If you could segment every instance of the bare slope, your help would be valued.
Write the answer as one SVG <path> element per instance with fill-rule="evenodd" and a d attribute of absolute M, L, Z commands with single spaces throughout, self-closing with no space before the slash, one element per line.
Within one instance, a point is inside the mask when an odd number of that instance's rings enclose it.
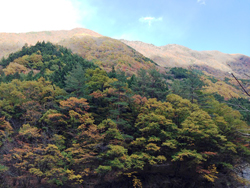
<path fill-rule="evenodd" d="M 244 77 L 244 74 L 250 74 L 250 57 L 244 55 L 238 54 L 227 54 L 217 51 L 196 51 L 180 45 L 175 44 L 171 44 L 164 46 L 160 46 L 160 47 L 138 41 L 134 41 L 120 40 L 124 43 L 130 46 L 147 57 L 151 59 L 161 66 L 164 67 L 182 67 L 186 68 L 191 66 L 198 69 L 202 70 L 217 77 L 223 77 L 228 75 L 228 72 L 235 72 L 238 77 Z"/>

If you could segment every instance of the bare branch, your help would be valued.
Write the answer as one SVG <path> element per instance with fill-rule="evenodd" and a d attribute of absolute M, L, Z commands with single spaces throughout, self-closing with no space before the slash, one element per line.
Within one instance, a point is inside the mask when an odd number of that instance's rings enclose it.
<path fill-rule="evenodd" d="M 250 95 L 246 90 L 242 84 L 240 82 L 234 75 L 233 73 L 229 72 L 234 78 L 238 83 L 244 92 L 249 96 L 250 96 Z"/>
<path fill-rule="evenodd" d="M 243 136 L 250 136 L 250 134 L 248 133 L 243 133 L 239 131 L 236 131 L 239 133 Z"/>
<path fill-rule="evenodd" d="M 248 74 L 244 73 L 244 75 L 250 78 L 250 76 Z"/>
<path fill-rule="evenodd" d="M 250 110 L 249 110 L 245 108 L 239 104 L 228 103 L 228 101 L 227 104 L 229 104 L 229 105 L 238 107 L 243 110 L 237 110 L 240 111 L 245 111 L 249 112 Z"/>

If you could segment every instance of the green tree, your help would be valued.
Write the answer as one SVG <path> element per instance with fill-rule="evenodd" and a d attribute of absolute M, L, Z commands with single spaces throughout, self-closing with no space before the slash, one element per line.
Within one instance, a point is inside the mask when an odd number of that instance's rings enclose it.
<path fill-rule="evenodd" d="M 94 69 L 87 69 L 86 72 L 86 86 L 89 92 L 91 93 L 95 91 L 100 90 L 102 93 L 106 88 L 110 87 L 110 83 L 114 82 L 114 80 L 109 78 L 107 73 L 106 72 L 106 71 L 99 69 L 101 68 L 98 68 Z"/>
<path fill-rule="evenodd" d="M 71 94 L 73 96 L 80 97 L 84 97 L 88 94 L 87 87 L 85 83 L 86 81 L 85 72 L 80 64 L 76 64 L 75 68 L 71 69 L 73 70 L 69 72 L 68 75 L 65 76 L 65 90 Z"/>
<path fill-rule="evenodd" d="M 142 96 L 144 96 L 148 98 L 156 98 L 159 100 L 165 100 L 165 98 L 168 92 L 168 89 L 166 81 L 164 79 L 163 75 L 159 73 L 156 69 L 148 70 L 141 69 L 138 71 L 138 75 L 137 78 L 134 79 L 133 83 L 131 83 L 131 87 L 134 92 Z"/>
<path fill-rule="evenodd" d="M 203 87 L 205 85 L 204 83 L 198 75 L 190 71 L 188 73 L 187 71 L 185 78 L 182 80 L 174 80 L 174 82 L 172 84 L 172 92 L 184 98 L 188 99 L 193 103 L 199 103 L 200 105 L 205 103 L 207 99 L 205 94 L 202 93 Z"/>

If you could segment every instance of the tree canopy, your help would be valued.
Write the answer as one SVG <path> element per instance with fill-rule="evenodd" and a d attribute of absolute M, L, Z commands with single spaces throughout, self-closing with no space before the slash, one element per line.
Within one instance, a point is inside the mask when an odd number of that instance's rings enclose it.
<path fill-rule="evenodd" d="M 203 92 L 204 83 L 199 75 L 184 69 L 172 69 L 170 74 L 175 74 L 178 81 L 168 80 L 166 76 L 155 69 L 148 70 L 140 69 L 136 75 L 126 75 L 125 72 L 113 69 L 109 74 L 96 65 L 72 53 L 68 49 L 48 43 L 40 42 L 33 46 L 24 48 L 20 51 L 11 55 L 0 62 L 3 67 L 0 78 L 0 187 L 121 187 L 220 187 L 229 182 L 233 185 L 241 185 L 245 182 L 233 171 L 234 167 L 244 162 L 249 162 L 250 156 L 249 139 L 242 134 L 249 127 L 247 123 L 248 117 L 224 103 L 217 101 L 212 95 L 208 95 Z"/>

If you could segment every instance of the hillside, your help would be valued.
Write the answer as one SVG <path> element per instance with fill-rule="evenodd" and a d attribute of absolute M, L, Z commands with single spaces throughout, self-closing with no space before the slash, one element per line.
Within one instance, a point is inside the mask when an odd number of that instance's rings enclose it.
<path fill-rule="evenodd" d="M 3 56 L 7 56 L 9 54 L 21 49 L 25 44 L 31 45 L 35 45 L 38 41 L 49 41 L 53 43 L 57 43 L 62 40 L 66 38 L 70 38 L 74 36 L 89 36 L 98 37 L 103 36 L 95 32 L 88 29 L 81 28 L 78 28 L 70 30 L 48 31 L 38 32 L 18 33 L 0 33 L 0 60 Z"/>
<path fill-rule="evenodd" d="M 234 169 L 243 162 L 249 162 L 250 158 L 249 139 L 243 135 L 249 134 L 248 125 L 250 119 L 246 114 L 242 115 L 224 102 L 221 103 L 214 98 L 223 98 L 203 93 L 205 82 L 198 72 L 180 68 L 173 68 L 166 74 L 162 74 L 156 69 L 140 69 L 137 74 L 130 77 L 122 71 L 113 70 L 108 73 L 93 63 L 84 59 L 67 48 L 47 42 L 39 42 L 34 46 L 24 47 L 19 51 L 0 61 L 1 68 L 0 73 L 0 187 L 19 188 L 35 187 L 102 188 L 141 188 L 182 187 L 197 188 L 214 187 L 221 188 L 228 184 L 232 187 L 238 187 L 245 184 Z M 206 76 L 206 78 L 216 83 L 215 79 Z M 166 81 L 172 81 L 172 85 Z M 235 104 L 239 101 L 231 102 Z"/>
<path fill-rule="evenodd" d="M 225 54 L 218 51 L 198 51 L 192 50 L 186 47 L 174 44 L 158 47 L 151 44 L 135 41 L 118 40 L 103 36 L 91 30 L 79 28 L 68 31 L 64 30 L 60 31 L 49 31 L 37 32 L 21 33 L 17 34 L 13 33 L 0 33 L 0 57 L 21 49 L 23 44 L 27 46 L 36 44 L 36 41 L 51 41 L 52 43 L 61 45 L 69 48 L 72 52 L 77 54 L 87 60 L 93 61 L 95 64 L 109 72 L 114 68 L 124 71 L 128 75 L 136 74 L 140 68 L 147 69 L 151 69 L 155 66 L 155 62 L 158 64 L 157 69 L 163 72 L 169 71 L 163 67 L 181 67 L 201 70 L 209 76 L 215 76 L 218 80 L 224 80 L 225 76 L 230 78 L 229 72 L 234 72 L 238 78 L 246 78 L 244 74 L 249 74 L 250 57 L 238 54 Z M 218 82 L 216 83 L 208 82 L 207 91 L 214 93 L 218 93 L 226 99 L 229 99 L 233 96 L 237 98 L 240 96 L 244 96 L 238 87 L 238 91 L 231 87 L 234 87 L 239 85 L 233 82 L 231 84 L 221 81 L 222 85 Z M 229 93 L 226 88 L 231 88 Z"/>
<path fill-rule="evenodd" d="M 86 29 L 80 28 L 69 30 L 69 31 L 64 30 L 60 31 L 45 31 L 41 32 L 17 33 L 0 33 L 0 58 L 5 57 L 9 54 L 17 51 L 21 49 L 25 44 L 30 45 L 35 45 L 39 41 L 49 41 L 55 44 L 59 44 L 71 49 L 73 53 L 76 53 L 82 57 L 88 60 L 92 60 L 101 67 L 110 72 L 113 66 L 117 69 L 123 70 L 124 71 L 131 75 L 137 72 L 137 70 L 141 68 L 148 69 L 153 66 L 155 66 L 154 62 L 118 40 L 103 36 L 93 31 Z"/>
<path fill-rule="evenodd" d="M 119 69 L 124 71 L 131 75 L 137 72 L 140 68 L 147 69 L 156 65 L 154 62 L 140 53 L 126 45 L 118 40 L 113 39 L 108 37 L 90 37 L 92 36 L 78 37 L 78 36 L 63 40 L 57 43 L 68 48 L 72 50 L 73 53 L 75 53 L 88 60 L 92 60 L 95 63 L 109 72 L 113 66 L 116 70 Z"/>
<path fill-rule="evenodd" d="M 174 44 L 170 44 L 160 47 L 138 41 L 116 40 L 102 35 L 90 30 L 82 28 L 75 28 L 77 29 L 70 30 L 34 32 L 24 33 L 0 33 L 0 58 L 5 57 L 9 54 L 21 49 L 26 44 L 31 45 L 35 45 L 37 41 L 49 41 L 55 44 L 59 44 L 71 49 L 72 51 L 89 60 L 93 60 L 97 64 L 109 72 L 113 66 L 123 70 L 130 74 L 134 73 L 140 68 L 150 68 L 154 64 L 150 59 L 157 63 L 161 67 L 181 67 L 186 68 L 190 67 L 201 70 L 208 74 L 216 77 L 222 79 L 228 75 L 228 72 L 234 72 L 238 78 L 246 78 L 245 74 L 250 74 L 250 57 L 239 54 L 227 54 L 217 51 L 196 51 L 180 45 Z"/>
<path fill-rule="evenodd" d="M 138 41 L 134 41 L 120 40 L 124 43 L 130 46 L 147 57 L 153 60 L 159 65 L 163 67 L 181 67 L 185 68 L 192 67 L 204 71 L 209 74 L 211 74 L 216 77 L 221 78 L 228 76 L 228 72 L 233 72 L 240 78 L 245 78 L 245 74 L 250 74 L 250 57 L 244 55 L 238 54 L 227 54 L 217 51 L 196 51 L 180 45 L 175 44 L 171 44 L 164 46 L 160 46 L 160 47 Z"/>

